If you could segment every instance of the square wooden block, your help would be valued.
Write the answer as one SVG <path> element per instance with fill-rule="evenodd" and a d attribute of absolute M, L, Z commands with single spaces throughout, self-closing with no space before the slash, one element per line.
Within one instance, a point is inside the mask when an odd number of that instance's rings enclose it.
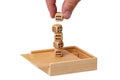
<path fill-rule="evenodd" d="M 54 40 L 56 41 L 63 40 L 63 34 L 61 33 L 55 33 L 54 36 Z"/>
<path fill-rule="evenodd" d="M 54 53 L 54 49 L 41 50 L 31 51 L 31 53 L 29 54 L 22 54 L 22 56 L 28 60 L 33 64 L 48 74 L 52 76 L 55 75 L 65 74 L 70 73 L 79 72 L 92 70 L 96 70 L 97 68 L 97 58 L 93 56 L 87 52 L 75 46 L 71 46 L 67 47 L 62 48 L 64 49 L 63 52 L 63 57 L 55 57 Z"/>
<path fill-rule="evenodd" d="M 63 48 L 64 44 L 62 40 L 58 41 L 53 42 L 53 46 L 58 49 Z"/>
<path fill-rule="evenodd" d="M 60 24 L 54 24 L 52 27 L 52 31 L 55 33 L 61 33 L 62 31 L 62 25 Z"/>
<path fill-rule="evenodd" d="M 64 18 L 62 12 L 57 12 L 55 15 L 55 20 L 58 21 L 58 22 L 63 21 Z"/>
<path fill-rule="evenodd" d="M 54 53 L 56 57 L 63 57 L 63 49 L 54 49 Z"/>

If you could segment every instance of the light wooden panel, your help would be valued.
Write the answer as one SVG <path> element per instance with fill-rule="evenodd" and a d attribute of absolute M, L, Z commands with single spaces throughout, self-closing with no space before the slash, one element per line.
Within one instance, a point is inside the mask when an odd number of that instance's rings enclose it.
<path fill-rule="evenodd" d="M 28 60 L 33 64 L 48 74 L 52 76 L 55 75 L 65 74 L 70 73 L 79 72 L 93 70 L 97 69 L 97 58 L 85 51 L 75 46 L 72 46 L 68 47 L 64 47 L 63 50 L 63 55 L 65 56 L 61 57 L 56 57 L 54 54 L 54 49 L 39 50 L 31 51 L 31 53 L 27 54 L 22 54 L 22 56 Z"/>

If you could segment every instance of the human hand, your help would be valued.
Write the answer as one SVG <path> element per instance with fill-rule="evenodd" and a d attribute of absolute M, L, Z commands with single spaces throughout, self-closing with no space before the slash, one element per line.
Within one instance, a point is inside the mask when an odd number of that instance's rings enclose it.
<path fill-rule="evenodd" d="M 65 19 L 69 19 L 74 9 L 80 0 L 64 0 L 62 7 L 62 12 Z M 56 0 L 46 0 L 47 6 L 50 13 L 51 18 L 54 18 L 57 11 L 56 2 Z"/>

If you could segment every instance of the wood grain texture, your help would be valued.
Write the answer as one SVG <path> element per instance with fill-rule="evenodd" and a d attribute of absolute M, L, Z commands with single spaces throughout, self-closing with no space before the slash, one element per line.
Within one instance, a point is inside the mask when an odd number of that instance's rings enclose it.
<path fill-rule="evenodd" d="M 86 71 L 93 70 L 97 69 L 97 64 L 96 66 L 97 62 L 97 59 L 95 58 L 91 59 L 89 59 L 79 60 L 67 61 L 56 63 L 51 63 L 51 67 L 49 73 L 49 75 L 55 75 L 64 74 L 78 72 Z"/>
<path fill-rule="evenodd" d="M 52 76 L 55 75 L 65 74 L 70 73 L 79 72 L 93 70 L 97 69 L 97 58 L 85 51 L 75 46 L 71 46 L 69 47 L 64 47 L 63 54 L 65 56 L 61 57 L 56 57 L 54 54 L 54 49 L 40 50 L 31 51 L 31 53 L 29 54 L 22 54 L 22 56 L 28 60 L 33 64 L 48 74 Z"/>

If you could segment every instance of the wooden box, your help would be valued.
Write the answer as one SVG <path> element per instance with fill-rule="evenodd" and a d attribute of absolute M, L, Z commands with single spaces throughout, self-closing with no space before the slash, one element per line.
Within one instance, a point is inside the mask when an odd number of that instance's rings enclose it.
<path fill-rule="evenodd" d="M 97 68 L 97 58 L 93 56 L 87 52 L 75 46 L 71 46 L 67 47 L 62 48 L 64 49 L 63 52 L 63 57 L 55 57 L 54 50 L 54 49 L 41 50 L 31 51 L 31 53 L 29 54 L 22 54 L 22 56 L 28 60 L 33 64 L 48 74 L 52 76 L 55 75 L 65 74 L 70 73 L 79 72 L 92 70 L 96 70 Z"/>

